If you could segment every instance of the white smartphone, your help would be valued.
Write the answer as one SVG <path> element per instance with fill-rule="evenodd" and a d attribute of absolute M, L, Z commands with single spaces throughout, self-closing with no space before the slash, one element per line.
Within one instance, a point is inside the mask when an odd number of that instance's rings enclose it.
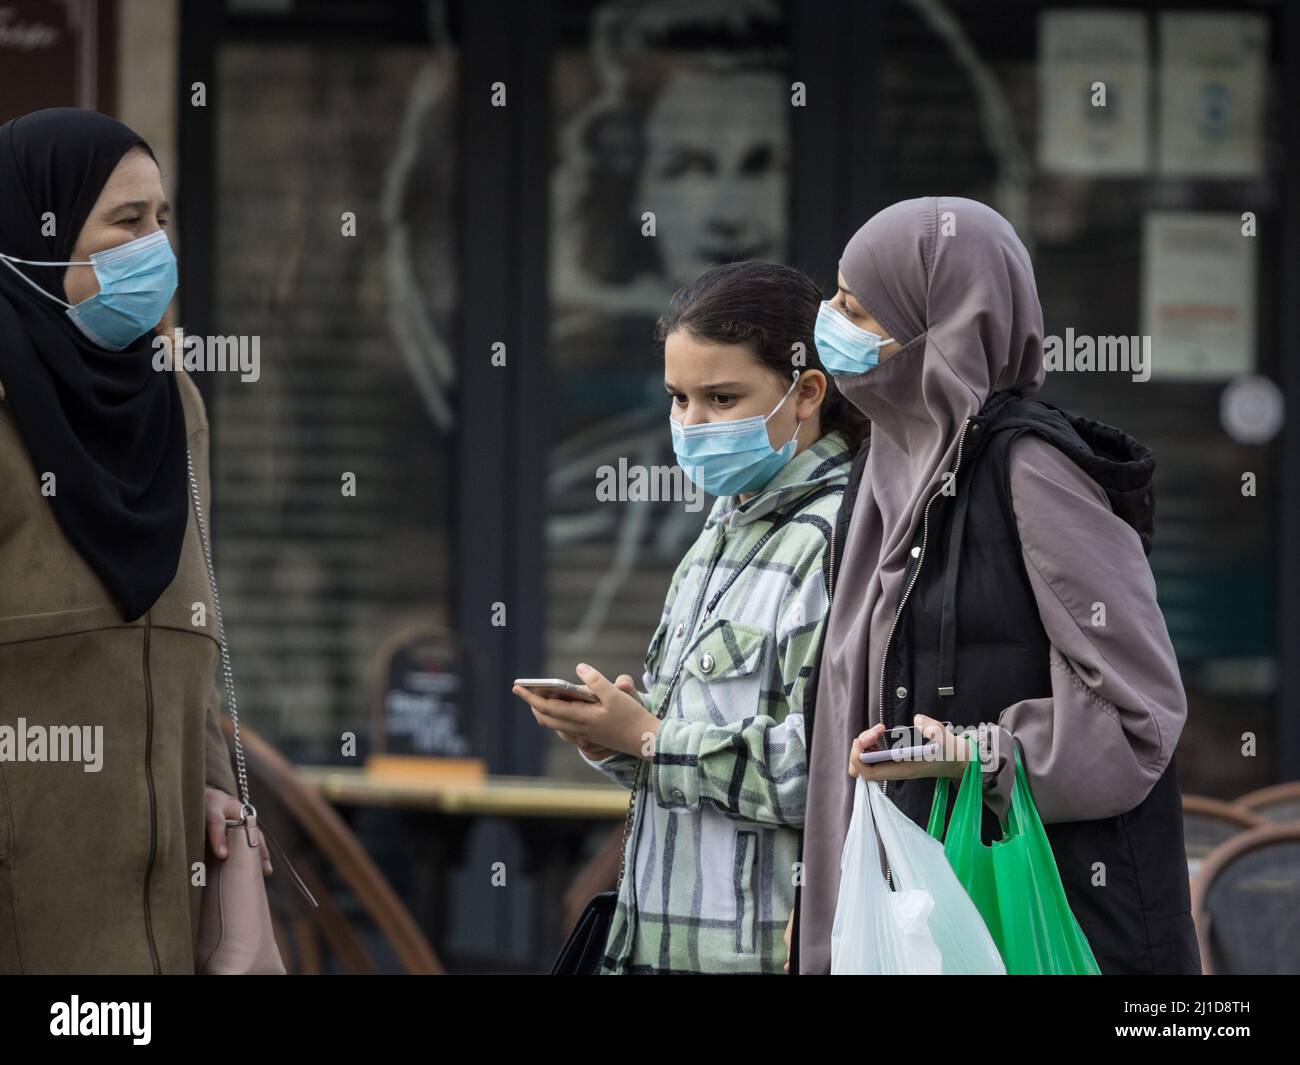
<path fill-rule="evenodd" d="M 525 688 L 534 693 L 546 697 L 588 702 L 599 702 L 598 698 L 584 685 L 575 684 L 560 678 L 519 678 L 514 681 L 514 685 Z"/>

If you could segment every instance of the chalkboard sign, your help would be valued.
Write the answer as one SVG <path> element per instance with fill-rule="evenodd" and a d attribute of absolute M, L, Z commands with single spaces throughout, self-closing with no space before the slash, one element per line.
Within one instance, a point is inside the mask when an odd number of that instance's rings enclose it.
<path fill-rule="evenodd" d="M 388 640 L 381 652 L 380 690 L 372 735 L 372 753 L 366 764 L 372 771 L 390 773 L 446 773 L 459 777 L 480 777 L 486 773 L 471 707 L 469 670 L 463 669 L 454 638 L 445 629 L 409 629 Z"/>

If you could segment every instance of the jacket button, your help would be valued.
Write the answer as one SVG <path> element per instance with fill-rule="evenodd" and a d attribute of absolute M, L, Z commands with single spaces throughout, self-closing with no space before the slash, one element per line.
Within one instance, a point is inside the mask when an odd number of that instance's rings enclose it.
<path fill-rule="evenodd" d="M 675 788 L 672 793 L 673 800 L 678 803 L 684 803 L 685 796 L 681 789 Z"/>
<path fill-rule="evenodd" d="M 684 630 L 684 622 L 679 622 L 675 629 L 674 635 L 679 638 L 680 638 Z"/>
<path fill-rule="evenodd" d="M 908 692 L 906 688 L 900 685 L 896 690 L 896 695 L 898 699 L 906 699 Z"/>
<path fill-rule="evenodd" d="M 702 655 L 699 661 L 699 665 L 701 670 L 706 673 L 711 672 L 714 665 L 714 660 L 711 654 L 706 653 Z"/>
<path fill-rule="evenodd" d="M 921 555 L 921 550 L 919 546 L 914 546 L 911 550 L 911 557 L 917 558 Z"/>

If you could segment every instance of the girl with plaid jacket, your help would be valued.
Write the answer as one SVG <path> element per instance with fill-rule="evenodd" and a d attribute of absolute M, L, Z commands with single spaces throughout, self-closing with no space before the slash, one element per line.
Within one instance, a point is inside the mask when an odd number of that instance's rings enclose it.
<path fill-rule="evenodd" d="M 718 497 L 697 540 L 675 570 L 662 616 L 645 657 L 642 691 L 627 674 L 612 682 L 584 663 L 576 669 L 599 703 L 547 699 L 516 687 L 540 724 L 577 744 L 587 762 L 633 792 L 616 907 L 601 969 L 605 973 L 782 973 L 786 959 L 784 935 L 794 899 L 807 784 L 806 687 L 821 639 L 834 560 L 833 530 L 843 488 L 866 426 L 822 371 L 812 339 L 821 294 L 807 277 L 782 265 L 748 262 L 714 268 L 679 290 L 659 325 L 677 462 L 698 486 Z"/>

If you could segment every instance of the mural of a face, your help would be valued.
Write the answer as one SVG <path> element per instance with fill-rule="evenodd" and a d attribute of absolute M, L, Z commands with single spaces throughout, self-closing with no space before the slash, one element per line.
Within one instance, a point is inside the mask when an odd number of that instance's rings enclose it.
<path fill-rule="evenodd" d="M 678 284 L 719 263 L 754 258 L 782 260 L 785 255 L 789 149 L 786 88 L 779 75 L 763 72 L 741 73 L 685 69 L 669 77 L 647 117 L 645 132 L 646 158 L 636 210 L 656 212 L 656 238 L 666 281 Z"/>

